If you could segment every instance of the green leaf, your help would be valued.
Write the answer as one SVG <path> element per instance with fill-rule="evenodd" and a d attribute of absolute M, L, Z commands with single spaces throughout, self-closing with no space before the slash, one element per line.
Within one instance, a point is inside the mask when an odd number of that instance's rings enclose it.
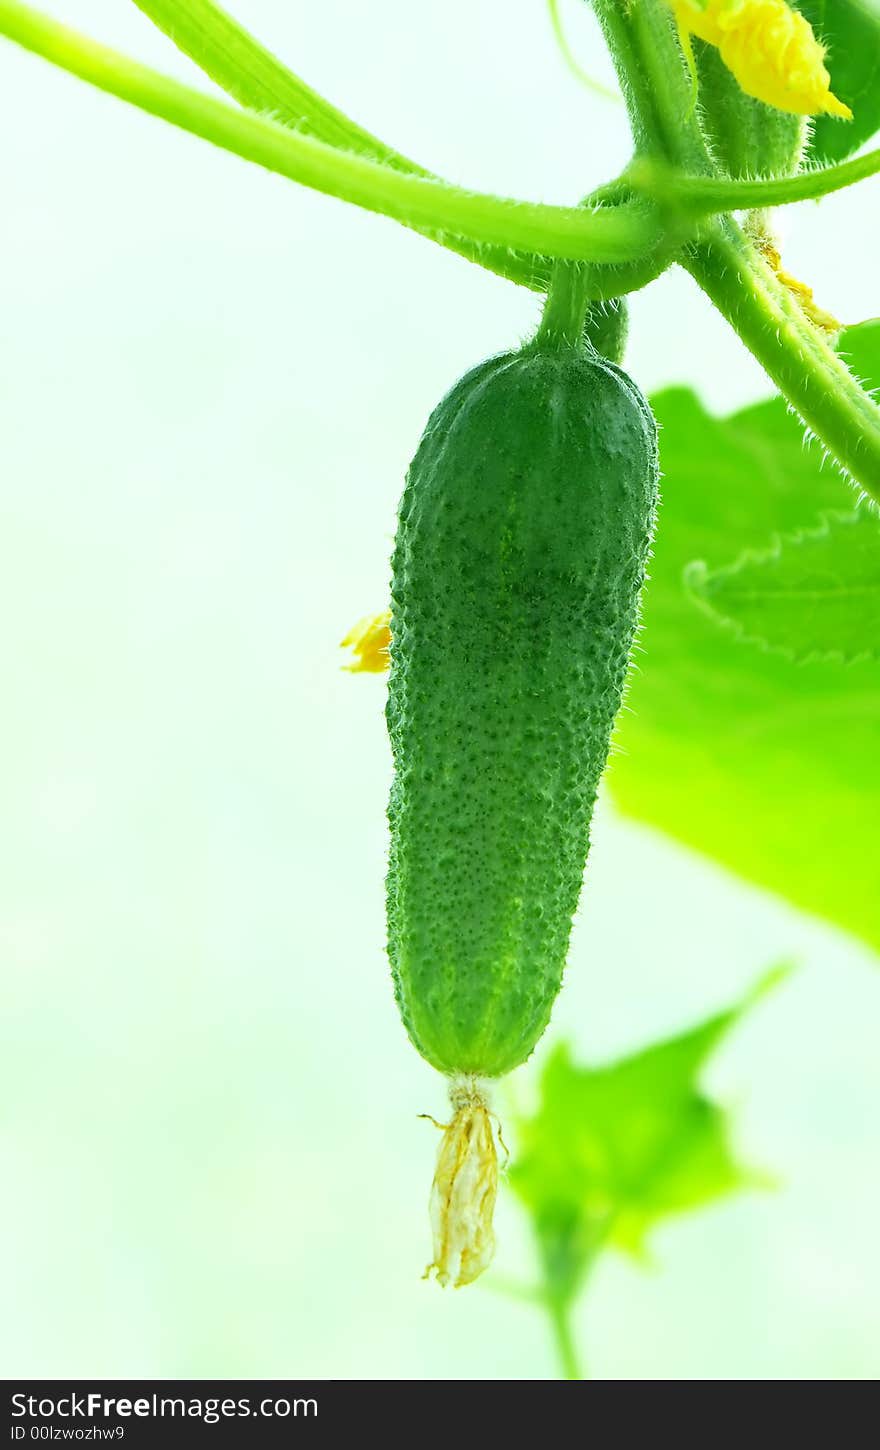
<path fill-rule="evenodd" d="M 550 1297 L 564 1300 L 575 1295 L 598 1252 L 609 1245 L 641 1257 L 647 1233 L 660 1221 L 764 1180 L 740 1163 L 731 1144 L 729 1115 L 699 1089 L 699 1076 L 710 1055 L 751 1006 L 786 973 L 782 968 L 768 973 L 742 1001 L 695 1028 L 604 1067 L 576 1066 L 567 1045 L 558 1047 L 543 1072 L 537 1113 L 518 1125 L 520 1152 L 510 1175 L 511 1185 L 530 1213 L 539 1244 Z"/>
<path fill-rule="evenodd" d="M 710 571 L 701 561 L 691 564 L 684 579 L 699 603 L 721 624 L 732 629 L 740 638 L 783 653 L 795 660 L 880 658 L 880 518 L 866 507 L 850 513 L 826 515 L 819 527 L 781 538 L 768 551 L 744 553 L 733 565 Z"/>
<path fill-rule="evenodd" d="M 827 64 L 830 71 L 833 92 L 853 110 L 853 121 L 847 122 L 827 116 L 815 118 L 809 154 L 812 160 L 823 163 L 839 161 L 852 154 L 880 128 L 880 9 L 874 0 L 798 0 L 798 6 L 828 48 Z"/>
<path fill-rule="evenodd" d="M 689 390 L 673 389 L 652 399 L 661 428 L 661 459 L 665 477 L 652 576 L 646 591 L 643 634 L 609 777 L 611 793 L 623 811 L 714 857 L 738 874 L 880 947 L 880 869 L 875 827 L 880 813 L 880 754 L 877 749 L 880 666 L 876 660 L 791 662 L 731 637 L 695 606 L 682 578 L 687 564 L 702 559 L 711 572 L 748 550 L 763 550 L 774 535 L 790 535 L 816 526 L 824 512 L 853 509 L 853 492 L 813 445 L 805 446 L 801 428 L 779 397 L 726 418 L 712 417 Z M 843 347 L 859 377 L 880 378 L 880 325 L 874 323 L 846 332 Z"/>

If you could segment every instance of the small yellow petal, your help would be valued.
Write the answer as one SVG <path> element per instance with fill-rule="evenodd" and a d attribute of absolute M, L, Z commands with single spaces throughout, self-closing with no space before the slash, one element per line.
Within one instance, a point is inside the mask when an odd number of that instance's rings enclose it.
<path fill-rule="evenodd" d="M 853 113 L 850 107 L 840 100 L 829 91 L 824 98 L 824 113 L 832 115 L 844 119 L 853 120 Z"/>
<path fill-rule="evenodd" d="M 341 642 L 341 648 L 351 648 L 354 658 L 351 663 L 342 667 L 351 672 L 383 672 L 389 668 L 391 634 L 390 627 L 391 613 L 387 610 L 379 614 L 362 618 L 348 633 Z"/>

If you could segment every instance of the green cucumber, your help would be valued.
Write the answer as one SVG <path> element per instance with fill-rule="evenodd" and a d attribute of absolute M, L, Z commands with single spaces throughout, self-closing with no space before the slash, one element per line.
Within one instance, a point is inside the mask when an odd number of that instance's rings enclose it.
<path fill-rule="evenodd" d="M 715 158 L 729 176 L 737 179 L 774 178 L 794 175 L 799 169 L 808 137 L 807 118 L 769 105 L 744 92 L 715 47 L 695 39 L 693 49 L 698 79 L 698 96 L 703 127 Z"/>
<path fill-rule="evenodd" d="M 408 474 L 393 557 L 391 665 L 387 717 L 396 770 L 389 809 L 391 845 L 387 892 L 389 953 L 399 1009 L 414 1046 L 436 1069 L 455 1077 L 496 1077 L 528 1058 L 547 1023 L 561 980 L 588 849 L 590 820 L 624 686 L 653 525 L 658 479 L 655 424 L 647 404 L 626 374 L 586 343 L 561 347 L 540 335 L 536 343 L 482 363 L 457 383 L 432 414 Z"/>

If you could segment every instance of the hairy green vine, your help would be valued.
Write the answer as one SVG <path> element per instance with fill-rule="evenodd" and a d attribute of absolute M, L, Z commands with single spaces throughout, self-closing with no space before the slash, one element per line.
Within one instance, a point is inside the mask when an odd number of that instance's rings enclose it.
<path fill-rule="evenodd" d="M 729 216 L 741 208 L 763 208 L 830 193 L 873 175 L 880 169 L 880 152 L 785 179 L 732 180 L 718 173 L 701 128 L 691 75 L 669 7 L 661 0 L 624 5 L 618 0 L 593 0 L 619 76 L 636 143 L 636 160 L 609 190 L 615 201 L 608 205 L 600 190 L 579 206 L 554 206 L 493 196 L 450 185 L 358 125 L 306 84 L 211 0 L 135 0 L 141 9 L 241 105 L 237 110 L 110 50 L 15 0 L 0 0 L 0 33 L 83 80 L 245 159 L 316 190 L 389 217 L 503 276 L 537 290 L 548 288 L 553 258 L 590 264 L 592 297 L 613 298 L 643 286 L 677 260 L 691 272 L 803 419 L 860 487 L 880 503 L 880 412 Z"/>

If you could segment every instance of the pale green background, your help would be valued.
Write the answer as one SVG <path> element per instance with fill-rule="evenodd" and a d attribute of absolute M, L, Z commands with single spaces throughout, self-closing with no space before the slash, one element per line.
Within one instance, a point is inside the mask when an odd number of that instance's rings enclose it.
<path fill-rule="evenodd" d="M 0 573 L 2 1068 L 2 1373 L 120 1375 L 548 1376 L 556 1371 L 539 1315 L 482 1287 L 446 1295 L 418 1278 L 428 1254 L 426 1200 L 436 1136 L 415 1114 L 444 1111 L 442 1084 L 411 1050 L 397 1019 L 383 956 L 384 805 L 389 775 L 381 680 L 341 674 L 336 643 L 355 617 L 384 605 L 395 508 L 405 467 L 431 405 L 466 366 L 525 335 L 537 316 L 534 299 L 384 221 L 299 190 L 101 96 L 2 43 L 0 54 L 2 569 Z M 596 1374 L 612 1377 L 873 1377 L 880 1367 L 880 1255 L 877 1250 L 880 978 L 867 951 L 656 836 L 602 813 L 564 991 L 549 1035 L 597 1057 L 636 1047 L 725 1003 L 773 959 L 796 953 L 804 967 L 725 1047 L 710 1081 L 737 1109 L 744 1152 L 779 1173 L 784 1186 L 673 1223 L 656 1235 L 652 1272 L 609 1259 L 579 1326 Z M 542 1 L 240 0 L 239 15 L 357 118 L 457 181 L 566 202 L 619 167 L 628 153 L 623 112 L 583 90 L 560 63 Z M 635 300 L 629 366 L 644 388 L 690 380 L 719 409 L 767 394 L 764 377 L 683 276 L 670 276 Z M 876 188 L 786 213 L 787 261 L 847 323 L 876 304 Z M 125 0 L 54 0 L 53 13 L 184 78 L 197 75 Z M 528 1276 L 531 1250 L 517 1206 L 502 1204 L 498 1271 Z M 598 76 L 609 76 L 588 15 L 566 4 L 573 44 Z M 516 1091 L 530 1093 L 536 1065 L 519 1073 Z"/>

